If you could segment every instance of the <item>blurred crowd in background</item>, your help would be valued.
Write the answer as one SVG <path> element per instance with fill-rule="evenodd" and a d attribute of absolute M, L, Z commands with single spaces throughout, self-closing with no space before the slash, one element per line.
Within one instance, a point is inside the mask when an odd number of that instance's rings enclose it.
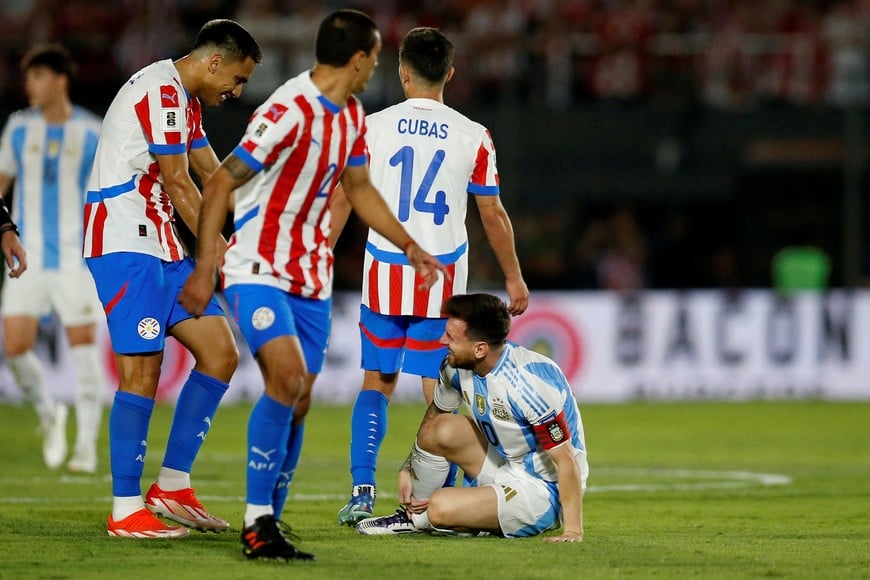
<path fill-rule="evenodd" d="M 689 91 L 711 107 L 737 107 L 770 100 L 802 104 L 838 104 L 868 97 L 868 34 L 870 30 L 870 0 L 352 0 L 345 2 L 327 0 L 4 0 L 0 6 L 0 41 L 5 59 L 0 65 L 0 93 L 16 92 L 16 58 L 27 45 L 46 39 L 64 39 L 82 63 L 82 81 L 91 87 L 111 87 L 137 69 L 157 59 L 184 54 L 201 23 L 213 17 L 233 17 L 251 30 L 266 49 L 266 60 L 246 98 L 258 102 L 277 82 L 310 65 L 313 32 L 324 14 L 337 7 L 354 6 L 372 14 L 384 34 L 384 64 L 390 63 L 401 35 L 416 25 L 438 26 L 457 41 L 459 74 L 451 96 L 454 101 L 521 102 L 557 108 L 568 107 L 592 99 L 640 100 L 663 90 Z M 386 84 L 371 91 L 367 98 L 372 105 L 392 102 L 396 90 Z"/>
<path fill-rule="evenodd" d="M 243 104 L 256 105 L 284 80 L 311 66 L 314 31 L 323 16 L 337 7 L 356 7 L 374 16 L 385 39 L 378 74 L 363 97 L 367 110 L 374 111 L 403 98 L 395 75 L 397 42 L 412 26 L 441 27 L 457 44 L 456 76 L 449 86 L 448 103 L 460 110 L 477 107 L 563 111 L 608 103 L 626 106 L 662 98 L 681 107 L 738 110 L 769 106 L 837 108 L 865 106 L 870 96 L 870 0 L 348 0 L 2 0 L 0 8 L 0 101 L 23 106 L 18 60 L 28 47 L 43 40 L 62 41 L 79 61 L 80 73 L 72 93 L 75 99 L 101 114 L 121 82 L 147 63 L 186 54 L 199 27 L 210 18 L 231 17 L 250 29 L 264 49 L 265 58 L 243 95 Z M 645 214 L 626 204 L 587 208 L 579 221 L 573 210 L 515 211 L 507 204 L 514 222 L 521 260 L 532 288 L 604 288 L 615 289 L 737 286 L 742 283 L 735 246 L 711 243 L 699 262 L 691 215 L 663 210 Z M 501 286 L 488 254 L 473 254 L 471 286 Z M 357 262 L 337 263 L 337 286 L 356 287 L 360 276 Z M 486 248 L 475 219 L 469 219 L 472 248 Z M 355 242 L 364 233 L 346 234 Z"/>

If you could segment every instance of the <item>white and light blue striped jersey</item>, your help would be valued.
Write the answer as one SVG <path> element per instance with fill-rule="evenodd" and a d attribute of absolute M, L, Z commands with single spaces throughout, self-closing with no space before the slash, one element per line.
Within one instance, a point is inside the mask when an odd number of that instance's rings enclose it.
<path fill-rule="evenodd" d="M 443 411 L 454 411 L 464 402 L 473 418 L 492 447 L 506 460 L 521 466 L 528 473 L 550 482 L 558 481 L 556 464 L 545 452 L 570 440 L 575 452 L 575 459 L 582 473 L 585 460 L 585 438 L 579 409 L 564 373 L 551 359 L 509 341 L 495 367 L 484 377 L 477 376 L 473 371 L 453 368 L 442 363 L 441 375 L 435 391 L 434 404 Z"/>
<path fill-rule="evenodd" d="M 409 264 L 403 251 L 373 230 L 369 230 L 364 259 L 362 303 L 375 312 L 388 315 L 411 315 L 439 319 L 443 302 L 453 295 L 465 293 L 468 271 L 468 241 L 465 223 L 469 194 L 494 196 L 499 194 L 499 182 L 494 145 L 488 129 L 444 104 L 431 99 L 411 98 L 367 117 L 371 180 L 384 198 L 392 212 L 421 247 L 438 258 L 449 270 L 452 277 L 449 281 L 442 276 L 430 289 L 421 291 L 419 276 Z"/>
<path fill-rule="evenodd" d="M 49 270 L 76 269 L 84 268 L 81 251 L 83 211 L 87 178 L 92 166 L 101 127 L 101 118 L 82 108 L 75 105 L 71 118 L 62 124 L 48 124 L 39 110 L 34 108 L 23 109 L 12 114 L 5 125 L 0 143 L 0 172 L 15 179 L 12 214 L 21 232 L 21 241 L 27 252 L 28 267 Z"/>

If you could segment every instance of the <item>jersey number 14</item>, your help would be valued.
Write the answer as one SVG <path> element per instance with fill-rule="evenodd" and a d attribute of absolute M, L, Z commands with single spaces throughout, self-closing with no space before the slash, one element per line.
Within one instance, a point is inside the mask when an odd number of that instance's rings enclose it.
<path fill-rule="evenodd" d="M 449 208 L 446 202 L 446 194 L 443 190 L 435 192 L 433 201 L 427 201 L 436 177 L 446 155 L 445 150 L 437 150 L 429 164 L 422 181 L 419 186 L 413 194 L 413 209 L 418 212 L 433 214 L 434 225 L 442 225 L 446 216 L 449 212 Z M 401 176 L 398 218 L 400 222 L 409 221 L 413 188 L 412 181 L 415 158 L 415 150 L 409 146 L 400 148 L 390 160 L 390 165 L 394 167 L 401 165 Z"/>

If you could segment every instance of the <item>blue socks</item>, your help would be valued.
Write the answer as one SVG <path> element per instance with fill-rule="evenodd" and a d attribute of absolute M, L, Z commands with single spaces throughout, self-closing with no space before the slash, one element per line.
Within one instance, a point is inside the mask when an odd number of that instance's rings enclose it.
<path fill-rule="evenodd" d="M 154 405 L 153 399 L 131 393 L 116 391 L 109 419 L 109 437 L 113 495 L 117 497 L 141 496 L 141 479 L 143 471 L 146 451 L 146 443 L 150 420 Z"/>
<path fill-rule="evenodd" d="M 358 394 L 352 414 L 351 425 L 350 460 L 353 485 L 375 485 L 375 472 L 379 451 L 387 430 L 387 414 L 388 398 L 382 393 L 375 390 L 363 390 Z"/>
<path fill-rule="evenodd" d="M 264 506 L 272 505 L 272 496 L 279 478 L 279 470 L 285 463 L 293 409 L 278 402 L 264 394 L 254 406 L 249 417 L 247 436 L 248 440 L 247 463 L 247 482 L 246 503 Z"/>
<path fill-rule="evenodd" d="M 274 512 L 276 518 L 280 519 L 289 491 L 289 488 L 294 476 L 301 452 L 302 445 L 304 437 L 304 422 L 294 422 L 291 426 L 286 448 L 287 454 L 280 471 L 277 483 L 272 495 L 272 504 Z"/>
<path fill-rule="evenodd" d="M 177 399 L 165 457 L 162 466 L 189 473 L 194 461 L 209 430 L 221 399 L 228 388 L 227 384 L 217 379 L 204 374 L 196 370 L 192 370 Z"/>

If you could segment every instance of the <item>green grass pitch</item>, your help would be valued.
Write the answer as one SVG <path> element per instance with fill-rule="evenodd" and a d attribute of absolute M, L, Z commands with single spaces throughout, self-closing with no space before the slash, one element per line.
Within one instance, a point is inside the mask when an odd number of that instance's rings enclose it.
<path fill-rule="evenodd" d="M 352 529 L 337 526 L 336 515 L 350 489 L 347 464 L 350 408 L 315 405 L 308 419 L 303 454 L 284 517 L 300 537 L 299 546 L 317 555 L 317 562 L 281 564 L 245 561 L 237 539 L 244 506 L 244 452 L 248 405 L 221 407 L 193 472 L 194 485 L 207 508 L 233 522 L 231 532 L 220 535 L 195 533 L 181 540 L 128 540 L 107 537 L 104 524 L 111 505 L 105 413 L 101 438 L 101 463 L 96 476 L 80 476 L 44 469 L 35 416 L 31 408 L 0 405 L 0 578 L 320 578 L 376 579 L 483 578 L 503 579 L 610 578 L 825 578 L 870 577 L 870 403 L 783 402 L 583 405 L 591 473 L 584 507 L 586 540 L 583 544 L 546 544 L 539 538 L 508 540 L 493 538 L 460 539 L 420 535 L 391 538 L 358 536 Z M 424 407 L 403 403 L 391 407 L 389 430 L 380 458 L 378 515 L 395 510 L 395 471 L 407 453 Z M 172 409 L 158 405 L 153 418 L 142 490 L 149 486 L 159 469 Z"/>

